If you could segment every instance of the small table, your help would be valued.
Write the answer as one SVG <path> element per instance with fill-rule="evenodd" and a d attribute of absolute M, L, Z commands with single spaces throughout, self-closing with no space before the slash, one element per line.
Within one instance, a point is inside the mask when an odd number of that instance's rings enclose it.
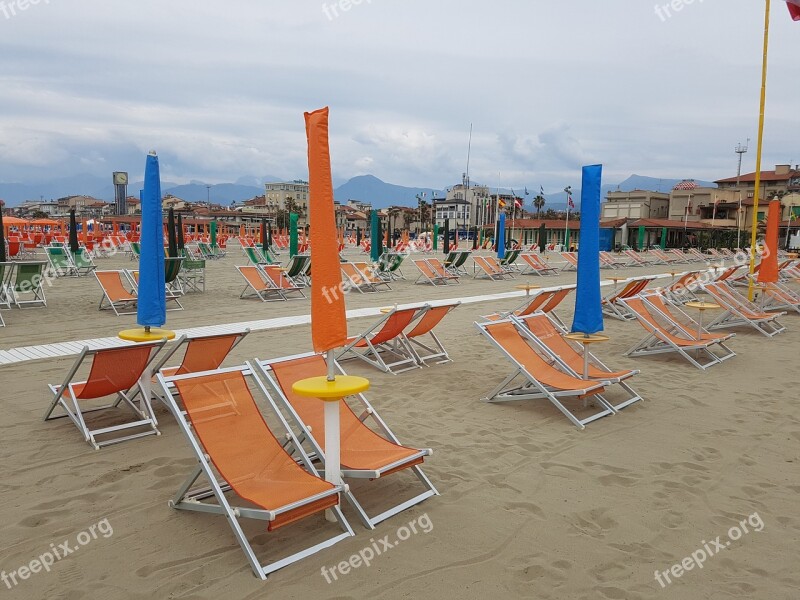
<path fill-rule="evenodd" d="M 606 342 L 610 340 L 609 336 L 602 334 L 587 334 L 576 332 L 578 333 L 569 333 L 562 336 L 566 339 L 580 343 L 583 345 L 583 356 L 584 360 L 583 371 L 583 378 L 589 380 L 589 354 L 586 346 L 593 343 Z"/>
<path fill-rule="evenodd" d="M 703 313 L 705 310 L 720 309 L 721 307 L 719 304 L 701 301 L 689 301 L 685 306 L 699 310 L 698 331 L 698 340 L 702 340 L 703 330 L 702 324 L 703 322 Z"/>
<path fill-rule="evenodd" d="M 526 294 L 526 296 L 529 296 L 531 290 L 540 289 L 541 286 L 529 284 L 521 284 L 523 285 L 518 285 L 517 284 L 516 289 L 525 290 Z"/>

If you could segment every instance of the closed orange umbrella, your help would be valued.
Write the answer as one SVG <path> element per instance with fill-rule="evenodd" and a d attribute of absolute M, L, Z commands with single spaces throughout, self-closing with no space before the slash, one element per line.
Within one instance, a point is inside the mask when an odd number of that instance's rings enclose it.
<path fill-rule="evenodd" d="M 344 294 L 340 292 L 341 278 L 338 251 L 335 234 L 336 229 L 328 134 L 328 107 L 305 115 L 308 144 L 310 208 L 310 221 L 315 224 L 310 233 L 313 256 L 311 263 L 311 303 L 312 341 L 315 352 L 325 352 L 345 345 L 347 337 Z"/>
<path fill-rule="evenodd" d="M 778 258 L 779 228 L 781 212 L 781 204 L 779 200 L 773 200 L 769 205 L 769 210 L 767 220 L 767 225 L 765 239 L 766 251 L 760 265 L 757 279 L 759 283 L 776 283 L 779 277 L 778 270 Z"/>

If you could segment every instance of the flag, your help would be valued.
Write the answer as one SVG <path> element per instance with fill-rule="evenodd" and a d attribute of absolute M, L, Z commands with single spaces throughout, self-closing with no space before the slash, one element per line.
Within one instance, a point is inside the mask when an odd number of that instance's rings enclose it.
<path fill-rule="evenodd" d="M 542 186 L 540 186 L 540 194 L 543 195 L 544 195 L 544 191 Z"/>
<path fill-rule="evenodd" d="M 569 209 L 574 209 L 575 207 L 571 194 L 569 197 L 568 195 L 568 205 Z"/>
<path fill-rule="evenodd" d="M 527 187 L 525 187 L 524 190 L 524 195 L 527 196 L 529 195 L 529 190 L 528 192 Z"/>
<path fill-rule="evenodd" d="M 501 198 L 499 198 L 498 203 L 498 204 L 500 208 L 504 208 L 506 206 L 506 202 Z"/>
<path fill-rule="evenodd" d="M 796 21 L 800 21 L 800 0 L 787 0 L 787 5 L 792 19 Z"/>
<path fill-rule="evenodd" d="M 516 198 L 514 200 L 514 207 L 517 208 L 522 208 L 523 204 L 521 200 L 522 199 Z"/>

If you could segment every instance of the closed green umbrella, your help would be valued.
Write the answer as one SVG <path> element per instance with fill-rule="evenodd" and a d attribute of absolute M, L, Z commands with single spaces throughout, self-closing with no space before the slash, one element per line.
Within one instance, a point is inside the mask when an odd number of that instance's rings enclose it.
<path fill-rule="evenodd" d="M 69 239 L 69 243 L 70 251 L 75 255 L 79 250 L 79 246 L 77 230 L 77 223 L 76 219 L 75 210 L 71 209 L 69 212 L 70 226 Z"/>
<path fill-rule="evenodd" d="M 646 229 L 644 225 L 640 225 L 638 228 L 638 248 L 641 252 L 641 250 L 645 249 L 645 245 Z"/>
<path fill-rule="evenodd" d="M 357 247 L 360 247 L 362 239 L 362 232 L 360 227 L 356 227 L 356 243 Z"/>
<path fill-rule="evenodd" d="M 181 214 L 178 214 L 177 221 L 177 247 L 179 251 L 183 251 L 185 248 L 184 232 L 182 218 Z"/>
<path fill-rule="evenodd" d="M 668 233 L 667 227 L 663 227 L 662 230 L 661 240 L 660 245 L 662 250 L 666 249 L 667 239 L 667 231 Z"/>
<path fill-rule="evenodd" d="M 444 254 L 448 254 L 450 250 L 450 242 L 449 238 L 450 234 L 449 223 L 449 219 L 446 218 L 444 222 L 443 235 L 443 248 Z"/>
<path fill-rule="evenodd" d="M 433 251 L 438 249 L 438 245 L 439 225 L 435 224 L 433 228 L 433 236 L 432 247 Z"/>
<path fill-rule="evenodd" d="M 4 228 L 2 211 L 2 207 L 0 205 L 0 262 L 7 262 L 7 257 L 5 247 L 5 232 Z"/>
<path fill-rule="evenodd" d="M 289 251 L 290 257 L 295 256 L 298 252 L 298 223 L 299 215 L 295 213 L 290 213 L 290 240 Z"/>
<path fill-rule="evenodd" d="M 168 235 L 168 255 L 171 259 L 177 257 L 177 249 L 178 247 L 176 233 L 176 228 L 174 208 L 170 207 L 168 211 L 168 221 L 167 225 L 168 229 L 167 233 Z"/>
<path fill-rule="evenodd" d="M 546 227 L 545 223 L 542 223 L 539 228 L 538 242 L 540 253 L 542 253 L 545 251 L 546 243 Z"/>
<path fill-rule="evenodd" d="M 266 219 L 262 218 L 261 223 L 261 236 L 262 248 L 263 252 L 267 252 L 269 248 L 269 242 L 267 232 L 267 226 Z"/>
<path fill-rule="evenodd" d="M 216 220 L 212 220 L 210 224 L 210 244 L 213 249 L 217 248 L 217 224 Z"/>
<path fill-rule="evenodd" d="M 378 262 L 382 254 L 382 239 L 379 216 L 377 211 L 373 210 L 371 213 L 370 231 L 371 235 L 371 260 L 374 262 Z"/>

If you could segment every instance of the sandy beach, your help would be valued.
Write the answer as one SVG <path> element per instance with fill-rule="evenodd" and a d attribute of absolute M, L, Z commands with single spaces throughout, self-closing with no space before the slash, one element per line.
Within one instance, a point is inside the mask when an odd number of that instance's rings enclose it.
<path fill-rule="evenodd" d="M 46 383 L 60 383 L 75 357 L 2 366 L 0 525 L 0 570 L 14 572 L 60 543 L 91 540 L 43 571 L 0 585 L 4 597 L 80 599 L 432 598 L 643 599 L 794 599 L 799 593 L 800 406 L 795 388 L 800 316 L 783 316 L 788 332 L 770 339 L 740 328 L 730 345 L 738 356 L 703 373 L 673 355 L 633 359 L 622 355 L 646 333 L 636 322 L 605 321 L 610 339 L 595 351 L 612 369 L 641 369 L 631 384 L 646 400 L 578 431 L 551 404 L 540 401 L 491 405 L 480 401 L 512 368 L 478 333 L 472 323 L 481 315 L 517 307 L 523 297 L 465 304 L 449 315 L 437 332 L 454 361 L 393 376 L 350 361 L 344 369 L 371 379 L 370 400 L 404 443 L 435 449 L 423 468 L 441 494 L 366 531 L 347 504 L 342 507 L 357 535 L 275 573 L 264 583 L 254 576 L 223 517 L 172 510 L 166 505 L 195 463 L 179 427 L 162 405 L 157 408 L 162 435 L 93 450 L 69 421 L 42 422 L 50 398 Z M 47 289 L 48 308 L 4 311 L 7 327 L 0 330 L 0 349 L 113 336 L 136 320 L 96 310 L 101 291 L 93 277 L 60 279 Z M 233 266 L 247 264 L 238 246 L 231 244 L 224 259 L 207 264 L 207 292 L 183 297 L 184 311 L 168 313 L 167 326 L 174 329 L 308 314 L 309 300 L 266 303 L 238 299 L 245 282 Z M 574 272 L 546 278 L 524 275 L 503 283 L 462 277 L 462 286 L 413 285 L 418 271 L 409 262 L 402 268 L 408 280 L 392 283 L 393 292 L 347 295 L 348 310 L 510 292 L 520 283 L 547 285 L 576 282 Z M 310 351 L 308 325 L 251 333 L 226 361 L 225 365 Z M 247 530 L 262 561 L 298 550 L 334 527 L 317 516 L 269 534 L 258 522 L 247 522 Z M 420 490 L 412 475 L 401 473 L 379 481 L 352 484 L 363 504 L 375 512 Z M 393 547 L 335 579 L 323 573 L 387 536 Z M 668 582 L 655 578 L 700 550 L 709 557 Z M 631 276 L 691 268 L 687 266 L 603 271 L 602 276 Z M 101 269 L 134 267 L 124 255 L 95 260 Z M 574 300 L 573 295 L 556 312 L 570 324 Z M 350 320 L 350 333 L 363 331 L 375 317 Z M 418 533 L 403 536 L 414 522 Z"/>

